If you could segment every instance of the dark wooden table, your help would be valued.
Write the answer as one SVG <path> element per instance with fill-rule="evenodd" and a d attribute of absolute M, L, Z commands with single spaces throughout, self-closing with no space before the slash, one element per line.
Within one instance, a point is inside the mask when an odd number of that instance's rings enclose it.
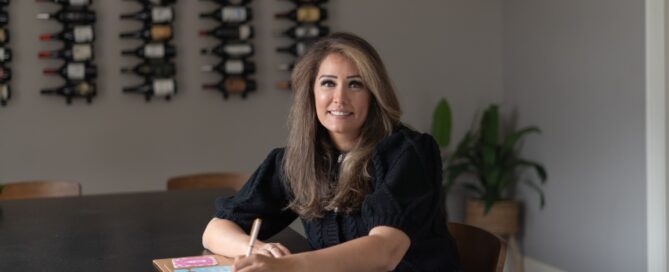
<path fill-rule="evenodd" d="M 224 190 L 199 191 L 160 192 L 87 196 L 83 197 L 6 201 L 0 201 L 0 271 L 154 271 L 152 264 L 153 259 L 198 255 L 202 254 L 201 235 L 206 225 L 215 212 L 214 201 L 216 197 L 231 194 Z M 271 239 L 282 243 L 295 252 L 310 250 L 307 241 L 293 230 L 287 229 Z"/>

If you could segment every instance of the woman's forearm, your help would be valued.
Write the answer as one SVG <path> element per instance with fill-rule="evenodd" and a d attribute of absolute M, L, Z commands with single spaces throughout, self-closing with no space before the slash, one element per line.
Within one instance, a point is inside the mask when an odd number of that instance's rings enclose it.
<path fill-rule="evenodd" d="M 246 254 L 248 244 L 250 237 L 238 225 L 231 221 L 223 219 L 214 218 L 210 221 L 205 230 L 202 239 L 203 246 L 210 251 L 217 254 L 229 257 L 234 257 Z M 258 241 L 256 245 L 260 245 L 262 242 Z"/>
<path fill-rule="evenodd" d="M 408 236 L 399 230 L 388 227 L 377 227 L 370 231 L 369 235 L 356 239 L 331 247 L 319 250 L 292 255 L 286 257 L 299 264 L 298 267 L 305 268 L 301 271 L 319 271 L 324 272 L 333 271 L 392 271 L 399 263 L 408 249 L 410 244 L 410 240 Z"/>

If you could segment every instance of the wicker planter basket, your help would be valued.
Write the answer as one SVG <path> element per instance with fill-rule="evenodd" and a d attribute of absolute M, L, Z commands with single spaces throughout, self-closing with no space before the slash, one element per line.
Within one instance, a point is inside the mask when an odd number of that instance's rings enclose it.
<path fill-rule="evenodd" d="M 520 202 L 511 200 L 495 202 L 487 215 L 484 215 L 484 202 L 480 200 L 473 200 L 471 199 L 467 201 L 465 219 L 465 223 L 479 227 L 501 236 L 511 235 L 515 235 L 518 231 L 519 218 Z"/>

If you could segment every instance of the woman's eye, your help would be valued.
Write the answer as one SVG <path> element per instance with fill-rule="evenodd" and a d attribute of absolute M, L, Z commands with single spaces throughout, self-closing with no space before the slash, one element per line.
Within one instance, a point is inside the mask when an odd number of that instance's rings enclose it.
<path fill-rule="evenodd" d="M 329 80 L 323 80 L 325 81 L 321 81 L 321 86 L 326 87 L 334 87 L 335 85 L 335 83 L 333 81 Z"/>
<path fill-rule="evenodd" d="M 363 86 L 362 82 L 356 81 L 352 81 L 349 83 L 349 87 L 352 88 L 363 88 Z"/>

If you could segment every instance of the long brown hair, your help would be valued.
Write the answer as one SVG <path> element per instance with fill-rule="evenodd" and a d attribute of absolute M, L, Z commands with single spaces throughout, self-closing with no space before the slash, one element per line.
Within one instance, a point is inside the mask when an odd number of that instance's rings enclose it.
<path fill-rule="evenodd" d="M 370 192 L 370 175 L 367 170 L 373 148 L 383 137 L 390 135 L 400 122 L 401 110 L 388 74 L 379 55 L 371 45 L 360 37 L 347 33 L 334 33 L 315 42 L 295 65 L 291 78 L 292 89 L 294 94 L 288 120 L 289 134 L 283 162 L 283 168 L 287 184 L 294 197 L 287 207 L 308 219 L 322 217 L 326 211 L 338 208 L 344 212 L 349 213 L 359 209 L 365 196 Z M 331 166 L 335 156 L 333 147 L 326 129 L 319 122 L 315 111 L 314 84 L 322 61 L 330 54 L 340 54 L 345 57 L 357 67 L 363 82 L 371 94 L 368 116 L 363 125 L 359 139 L 352 149 L 346 155 L 340 166 L 338 176 L 333 177 Z M 336 182 L 332 183 L 331 178 L 337 178 Z"/>

